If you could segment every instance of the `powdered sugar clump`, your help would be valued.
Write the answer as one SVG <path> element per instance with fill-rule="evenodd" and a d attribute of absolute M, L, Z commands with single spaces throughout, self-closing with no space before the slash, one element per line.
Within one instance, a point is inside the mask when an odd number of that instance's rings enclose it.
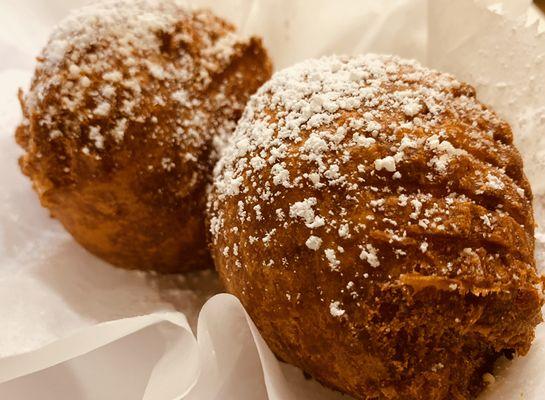
<path fill-rule="evenodd" d="M 330 303 L 330 312 L 332 316 L 336 317 L 340 317 L 344 315 L 345 314 L 345 310 L 341 309 L 340 306 L 340 302 L 338 301 L 334 301 Z"/>
<path fill-rule="evenodd" d="M 317 251 L 320 247 L 322 243 L 322 239 L 316 236 L 311 235 L 306 241 L 305 243 L 308 248 L 312 250 Z"/>

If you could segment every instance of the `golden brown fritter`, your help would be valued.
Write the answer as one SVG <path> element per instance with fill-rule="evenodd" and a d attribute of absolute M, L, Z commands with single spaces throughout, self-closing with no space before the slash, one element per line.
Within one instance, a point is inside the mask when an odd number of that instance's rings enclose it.
<path fill-rule="evenodd" d="M 248 98 L 271 74 L 271 63 L 259 39 L 239 37 L 232 25 L 209 12 L 188 10 L 171 1 L 124 0 L 97 4 L 76 11 L 56 28 L 39 59 L 30 90 L 21 100 L 25 119 L 16 132 L 17 141 L 27 151 L 20 161 L 23 171 L 30 177 L 42 203 L 85 248 L 119 267 L 175 272 L 207 267 L 212 264 L 206 247 L 204 222 L 205 194 L 215 156 L 211 149 L 213 140 L 232 132 Z"/>
<path fill-rule="evenodd" d="M 523 172 L 521 157 L 513 145 L 511 127 L 475 98 L 475 90 L 448 75 L 423 68 L 418 63 L 387 56 L 366 55 L 352 58 L 334 57 L 310 60 L 277 73 L 251 99 L 230 142 L 217 165 L 209 203 L 213 257 L 227 290 L 238 296 L 274 352 L 283 360 L 298 366 L 325 384 L 360 399 L 470 399 L 483 388 L 482 376 L 502 353 L 526 354 L 534 335 L 534 328 L 541 319 L 542 286 L 535 267 L 531 189 Z"/>

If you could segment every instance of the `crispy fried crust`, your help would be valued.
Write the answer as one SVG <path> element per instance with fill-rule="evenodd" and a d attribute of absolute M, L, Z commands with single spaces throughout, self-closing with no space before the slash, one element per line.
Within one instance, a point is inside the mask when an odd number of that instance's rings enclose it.
<path fill-rule="evenodd" d="M 76 11 L 55 30 L 38 63 L 30 91 L 20 97 L 25 119 L 16 132 L 16 140 L 26 151 L 19 161 L 23 172 L 30 177 L 42 203 L 85 248 L 119 267 L 175 272 L 208 267 L 212 263 L 206 247 L 204 223 L 205 190 L 216 155 L 212 150 L 212 140 L 231 133 L 249 96 L 271 75 L 271 63 L 259 39 L 238 37 L 233 26 L 207 11 L 193 11 L 182 8 L 172 1 L 158 2 L 140 0 L 98 4 Z"/>
<path fill-rule="evenodd" d="M 501 353 L 526 353 L 534 336 L 534 328 L 541 319 L 542 285 L 535 268 L 531 188 L 523 173 L 521 157 L 513 145 L 510 127 L 476 99 L 474 89 L 448 75 L 426 69 L 417 63 L 392 57 L 369 55 L 352 58 L 332 57 L 308 61 L 275 74 L 251 99 L 233 137 L 217 165 L 209 205 L 213 257 L 227 290 L 239 297 L 270 347 L 281 359 L 298 366 L 328 386 L 361 399 L 472 399 L 483 387 L 482 376 Z"/>

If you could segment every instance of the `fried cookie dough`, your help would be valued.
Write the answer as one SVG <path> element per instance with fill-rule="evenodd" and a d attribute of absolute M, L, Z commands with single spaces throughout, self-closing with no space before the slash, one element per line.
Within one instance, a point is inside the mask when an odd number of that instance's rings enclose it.
<path fill-rule="evenodd" d="M 38 62 L 30 90 L 26 95 L 20 95 L 24 118 L 16 133 L 16 139 L 26 152 L 20 159 L 22 170 L 30 177 L 42 203 L 86 249 L 119 267 L 175 272 L 208 267 L 211 262 L 205 239 L 204 213 L 206 200 L 205 191 L 215 159 L 212 143 L 216 138 L 232 133 L 248 98 L 271 75 L 271 64 L 259 38 L 243 38 L 236 34 L 234 26 L 207 11 L 188 10 L 174 1 L 126 0 L 95 4 L 74 12 L 55 29 Z"/>
<path fill-rule="evenodd" d="M 535 268 L 534 251 L 532 195 L 509 125 L 476 99 L 474 89 L 449 75 L 424 68 L 416 62 L 387 56 L 366 55 L 352 58 L 331 57 L 307 61 L 277 73 L 251 99 L 230 142 L 217 165 L 209 205 L 213 257 L 226 288 L 240 300 L 279 359 L 298 366 L 324 384 L 360 399 L 471 399 L 483 388 L 483 374 L 491 370 L 492 363 L 502 354 L 526 354 L 534 336 L 534 329 L 541 319 L 542 285 Z"/>

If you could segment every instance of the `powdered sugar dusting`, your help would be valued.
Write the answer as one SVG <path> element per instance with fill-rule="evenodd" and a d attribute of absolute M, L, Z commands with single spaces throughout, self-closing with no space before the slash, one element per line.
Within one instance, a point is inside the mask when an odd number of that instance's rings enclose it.
<path fill-rule="evenodd" d="M 526 181 L 507 171 L 520 167 L 505 123 L 476 99 L 472 88 L 449 75 L 425 68 L 416 62 L 388 56 L 363 55 L 354 57 L 326 57 L 301 63 L 277 73 L 251 99 L 233 137 L 216 166 L 214 187 L 209 206 L 213 221 L 212 234 L 215 243 L 229 239 L 227 234 L 215 228 L 225 217 L 242 231 L 249 229 L 259 237 L 262 225 L 276 227 L 275 235 L 268 243 L 268 249 L 280 248 L 295 258 L 301 257 L 322 279 L 351 282 L 349 291 L 342 289 L 339 293 L 319 294 L 322 301 L 330 306 L 331 315 L 340 316 L 351 311 L 340 308 L 341 298 L 364 296 L 357 283 L 394 282 L 402 271 L 438 271 L 450 277 L 472 274 L 463 260 L 468 257 L 462 248 L 452 248 L 448 257 L 443 254 L 450 239 L 471 236 L 472 240 L 509 246 L 502 237 L 500 225 L 513 216 L 518 222 L 530 220 L 529 198 L 524 197 Z M 223 214 L 235 200 L 246 211 L 259 203 L 264 213 L 259 225 L 246 217 Z M 477 250 L 483 264 L 499 259 L 496 247 Z M 291 258 L 271 258 L 270 262 L 287 271 L 292 271 Z M 249 254 L 262 254 L 257 240 L 246 244 Z M 442 256 L 450 261 L 437 265 Z"/>
<path fill-rule="evenodd" d="M 234 54 L 236 46 L 246 44 L 249 40 L 234 33 L 234 28 L 207 11 L 192 10 L 179 0 L 115 0 L 95 3 L 74 11 L 55 28 L 38 61 L 35 78 L 31 89 L 24 99 L 28 114 L 42 116 L 38 123 L 52 132 L 51 139 L 84 137 L 90 140 L 81 147 L 87 148 L 83 152 L 101 161 L 103 153 L 119 147 L 128 136 L 127 131 L 143 131 L 142 124 L 149 124 L 151 132 L 146 135 L 148 140 L 157 142 L 160 147 L 166 142 L 183 146 L 188 150 L 200 147 L 210 139 L 213 129 L 206 129 L 208 114 L 214 107 L 229 110 L 233 108 L 241 109 L 244 105 L 218 95 L 202 96 L 213 82 L 213 76 L 227 68 Z M 87 121 L 95 121 L 100 128 L 100 132 L 93 128 L 86 133 Z M 232 124 L 214 128 L 228 130 L 235 128 Z M 179 111 L 176 115 L 167 115 L 170 108 Z M 161 130 L 168 126 L 167 133 Z"/>

